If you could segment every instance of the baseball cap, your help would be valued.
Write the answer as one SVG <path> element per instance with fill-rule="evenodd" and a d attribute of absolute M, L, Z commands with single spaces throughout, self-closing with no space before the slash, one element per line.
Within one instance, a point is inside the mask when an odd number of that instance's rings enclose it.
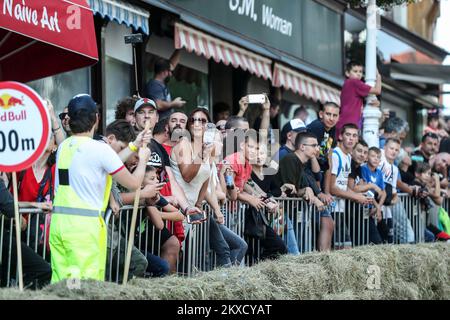
<path fill-rule="evenodd" d="M 291 132 L 289 131 L 302 132 L 307 131 L 306 125 L 304 123 L 301 119 L 292 119 L 287 123 L 286 130 L 287 130 L 286 133 Z"/>
<path fill-rule="evenodd" d="M 283 127 L 281 133 L 281 143 L 285 143 L 287 138 L 287 134 L 292 131 L 299 132 L 306 132 L 307 128 L 303 121 L 300 119 L 293 119 L 286 123 Z"/>
<path fill-rule="evenodd" d="M 97 105 L 90 95 L 86 94 L 79 94 L 75 96 L 69 101 L 68 108 L 68 113 L 69 117 L 73 118 L 75 113 L 80 110 L 86 110 L 92 112 L 97 112 Z"/>
<path fill-rule="evenodd" d="M 140 108 L 145 107 L 147 106 L 152 107 L 156 110 L 158 109 L 156 103 L 152 100 L 148 98 L 141 98 L 135 103 L 134 110 L 135 114 Z"/>

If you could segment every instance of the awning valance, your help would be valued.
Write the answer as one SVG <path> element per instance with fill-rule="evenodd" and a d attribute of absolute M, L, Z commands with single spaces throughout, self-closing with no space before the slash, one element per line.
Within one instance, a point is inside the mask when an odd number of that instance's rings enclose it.
<path fill-rule="evenodd" d="M 180 23 L 175 23 L 175 48 L 179 49 L 184 48 L 190 52 L 194 52 L 198 55 L 201 55 L 208 59 L 212 58 L 218 63 L 222 62 L 226 65 L 231 65 L 235 68 L 240 68 L 266 80 L 272 79 L 271 60 L 239 47 L 232 44 L 211 36 L 198 30 Z"/>
<path fill-rule="evenodd" d="M 143 33 L 149 35 L 149 12 L 139 7 L 135 6 L 123 1 L 117 0 L 88 0 L 90 6 L 94 12 L 100 14 L 104 18 L 117 21 L 120 24 L 124 24 L 128 26 L 128 27 L 132 27 L 136 30 L 141 29 Z"/>
<path fill-rule="evenodd" d="M 273 86 L 278 87 L 282 87 L 304 96 L 310 99 L 324 103 L 327 102 L 334 102 L 338 104 L 340 103 L 340 91 L 332 87 L 296 71 L 290 68 L 284 66 L 278 63 L 276 63 L 274 67 Z"/>

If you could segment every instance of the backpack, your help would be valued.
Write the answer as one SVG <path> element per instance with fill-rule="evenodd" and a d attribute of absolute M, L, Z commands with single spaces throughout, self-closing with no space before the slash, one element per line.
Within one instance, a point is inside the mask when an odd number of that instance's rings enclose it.
<path fill-rule="evenodd" d="M 440 230 L 446 232 L 444 233 L 450 234 L 450 218 L 447 212 L 444 208 L 441 207 L 439 210 L 438 216 L 439 218 L 439 222 L 438 226 Z"/>

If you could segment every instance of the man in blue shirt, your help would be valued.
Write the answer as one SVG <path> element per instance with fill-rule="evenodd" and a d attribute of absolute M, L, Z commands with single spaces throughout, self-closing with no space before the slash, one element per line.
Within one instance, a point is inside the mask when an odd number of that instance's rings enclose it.
<path fill-rule="evenodd" d="M 172 73 L 179 61 L 180 51 L 176 50 L 170 59 L 170 61 L 163 59 L 159 59 L 155 62 L 154 71 L 155 77 L 148 82 L 145 88 L 145 97 L 149 98 L 157 102 L 159 118 L 161 120 L 168 117 L 172 112 L 173 114 L 175 108 L 183 108 L 187 102 L 178 97 L 173 100 L 172 99 L 167 85 L 170 80 Z"/>

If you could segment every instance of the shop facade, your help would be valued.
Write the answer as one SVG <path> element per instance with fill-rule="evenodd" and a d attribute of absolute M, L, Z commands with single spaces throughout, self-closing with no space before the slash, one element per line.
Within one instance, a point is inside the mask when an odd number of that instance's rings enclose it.
<path fill-rule="evenodd" d="M 296 105 L 305 105 L 317 109 L 319 102 L 338 101 L 339 90 L 342 80 L 342 66 L 343 56 L 341 36 L 343 8 L 331 8 L 314 1 L 295 1 L 289 6 L 282 5 L 279 1 L 196 1 L 152 1 L 88 0 L 94 14 L 99 52 L 99 63 L 94 66 L 34 81 L 30 85 L 47 97 L 51 98 L 57 111 L 61 111 L 74 93 L 90 93 L 102 107 L 102 129 L 114 119 L 114 111 L 118 100 L 136 91 L 134 78 L 133 55 L 132 47 L 124 43 L 123 38 L 126 34 L 142 33 L 145 41 L 137 47 L 138 83 L 141 96 L 145 85 L 153 76 L 153 64 L 158 57 L 169 58 L 176 48 L 182 50 L 180 62 L 169 85 L 173 97 L 181 96 L 187 101 L 186 112 L 198 106 L 207 107 L 212 113 L 214 104 L 225 103 L 236 113 L 240 97 L 250 93 L 261 93 L 276 94 L 283 99 L 283 110 L 279 121 L 286 121 Z M 312 38 L 323 40 L 314 46 L 308 45 Z M 249 117 L 257 117 L 258 111 L 250 112 Z"/>
<path fill-rule="evenodd" d="M 246 94 L 263 92 L 277 96 L 281 101 L 280 115 L 272 123 L 275 128 L 281 128 L 292 116 L 295 109 L 302 104 L 310 110 L 308 121 L 314 120 L 320 103 L 331 101 L 339 103 L 340 89 L 344 80 L 345 60 L 352 56 L 352 46 L 363 47 L 364 40 L 364 14 L 360 11 L 348 10 L 345 1 L 317 0 L 291 0 L 288 6 L 285 1 L 269 0 L 139 0 L 130 1 L 112 0 L 88 0 L 94 14 L 99 55 L 99 63 L 95 66 L 36 81 L 30 84 L 45 96 L 51 98 L 57 111 L 61 111 L 74 93 L 88 92 L 102 105 L 102 130 L 113 120 L 117 100 L 136 92 L 132 46 L 124 43 L 124 36 L 133 33 L 143 33 L 143 43 L 136 46 L 136 55 L 139 93 L 143 96 L 145 84 L 153 77 L 154 62 L 159 58 L 169 58 L 175 50 L 181 50 L 180 62 L 168 84 L 172 98 L 180 96 L 187 101 L 185 112 L 199 106 L 207 107 L 213 114 L 215 104 L 228 105 L 233 114 L 237 112 L 239 99 Z M 391 61 L 402 63 L 409 62 L 408 54 L 426 56 L 438 64 L 442 62 L 443 52 L 428 42 L 420 41 L 405 30 L 401 30 L 383 20 L 378 42 L 383 83 L 382 106 L 394 111 L 401 117 L 412 121 L 427 108 L 438 107 L 440 103 L 426 93 L 436 88 L 432 85 L 396 79 L 389 68 Z M 250 122 L 255 120 L 260 111 L 256 109 L 247 111 Z"/>

